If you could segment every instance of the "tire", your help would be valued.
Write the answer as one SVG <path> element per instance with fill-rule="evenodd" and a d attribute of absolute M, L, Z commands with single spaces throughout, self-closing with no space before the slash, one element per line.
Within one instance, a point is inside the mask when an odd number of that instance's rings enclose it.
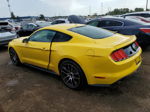
<path fill-rule="evenodd" d="M 69 60 L 66 60 L 62 62 L 61 63 L 59 67 L 60 75 L 63 82 L 67 87 L 73 89 L 77 90 L 82 89 L 85 87 L 86 87 L 87 83 L 86 78 L 82 70 L 78 64 L 73 61 Z"/>
<path fill-rule="evenodd" d="M 13 64 L 17 66 L 19 66 L 21 63 L 17 54 L 13 48 L 10 48 L 9 51 L 10 58 Z"/>

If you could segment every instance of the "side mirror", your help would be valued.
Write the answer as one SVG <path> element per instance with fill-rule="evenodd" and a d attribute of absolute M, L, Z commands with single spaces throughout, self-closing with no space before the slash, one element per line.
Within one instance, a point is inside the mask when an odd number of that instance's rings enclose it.
<path fill-rule="evenodd" d="M 29 39 L 27 38 L 25 38 L 25 40 L 24 38 L 22 42 L 24 43 L 28 43 Z"/>

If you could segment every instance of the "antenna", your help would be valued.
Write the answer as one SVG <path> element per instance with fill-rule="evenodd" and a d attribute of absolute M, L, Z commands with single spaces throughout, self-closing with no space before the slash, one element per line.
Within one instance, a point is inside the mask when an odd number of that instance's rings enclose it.
<path fill-rule="evenodd" d="M 148 0 L 146 0 L 146 11 L 148 11 Z"/>
<path fill-rule="evenodd" d="M 103 1 L 101 4 L 101 16 L 103 13 Z"/>
<path fill-rule="evenodd" d="M 89 15 L 91 15 L 91 6 L 89 6 Z"/>
<path fill-rule="evenodd" d="M 9 0 L 5 0 L 7 1 L 10 14 L 11 16 L 11 8 Z"/>

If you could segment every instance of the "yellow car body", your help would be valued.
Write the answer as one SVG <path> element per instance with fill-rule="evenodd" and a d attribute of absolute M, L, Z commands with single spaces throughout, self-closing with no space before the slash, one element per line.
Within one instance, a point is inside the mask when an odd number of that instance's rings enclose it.
<path fill-rule="evenodd" d="M 93 39 L 77 33 L 71 31 L 67 29 L 83 26 L 85 25 L 75 24 L 62 24 L 60 25 L 55 25 L 47 27 L 40 29 L 36 32 L 43 30 L 51 30 L 64 33 L 71 36 L 73 38 L 68 41 L 62 42 L 52 42 L 51 46 L 50 48 L 50 43 L 46 42 L 35 42 L 29 41 L 28 43 L 24 43 L 23 40 L 30 37 L 23 37 L 16 39 L 9 43 L 9 48 L 7 49 L 13 48 L 16 52 L 21 62 L 21 63 L 25 63 L 29 64 L 50 70 L 51 70 L 60 76 L 59 65 L 63 60 L 71 60 L 75 62 L 80 66 L 84 73 L 88 84 L 91 85 L 108 84 L 112 84 L 121 79 L 131 74 L 138 69 L 141 64 L 141 54 L 142 50 L 139 46 L 137 53 L 132 56 L 124 60 L 118 62 L 114 61 L 111 57 L 111 54 L 115 51 L 131 44 L 136 41 L 136 37 L 134 36 L 126 36 L 119 34 L 114 34 L 114 35 L 107 38 L 99 39 Z"/>

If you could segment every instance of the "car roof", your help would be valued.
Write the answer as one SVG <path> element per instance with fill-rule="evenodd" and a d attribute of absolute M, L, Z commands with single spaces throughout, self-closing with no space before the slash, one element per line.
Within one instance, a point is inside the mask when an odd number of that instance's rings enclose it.
<path fill-rule="evenodd" d="M 68 20 L 66 19 L 60 18 L 55 20 L 53 21 L 55 21 L 59 20 L 64 21 Z"/>
<path fill-rule="evenodd" d="M 123 14 L 124 15 L 137 14 L 150 14 L 150 11 L 144 11 L 142 12 L 136 12 Z"/>
<path fill-rule="evenodd" d="M 94 20 L 114 20 L 121 21 L 125 21 L 127 20 L 121 17 L 106 17 L 102 18 L 99 18 Z"/>
<path fill-rule="evenodd" d="M 58 25 L 53 25 L 42 28 L 43 29 L 48 29 L 61 30 L 68 30 L 68 29 L 80 26 L 84 26 L 84 24 L 56 24 Z"/>
<path fill-rule="evenodd" d="M 91 21 L 100 20 L 98 21 L 102 20 L 106 20 L 117 21 L 124 22 L 124 24 L 129 24 L 134 23 L 134 22 L 128 19 L 127 19 L 120 17 L 106 17 L 102 18 L 99 18 Z"/>

